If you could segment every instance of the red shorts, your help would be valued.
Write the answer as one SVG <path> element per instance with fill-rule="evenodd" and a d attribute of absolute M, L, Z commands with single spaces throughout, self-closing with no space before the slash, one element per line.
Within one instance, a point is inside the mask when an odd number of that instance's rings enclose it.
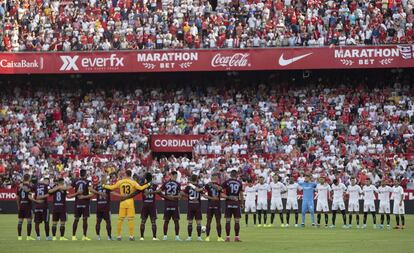
<path fill-rule="evenodd" d="M 175 220 L 179 220 L 180 218 L 179 210 L 178 206 L 176 207 L 165 207 L 164 214 L 164 220 L 168 220 L 167 221 L 171 219 Z"/>
<path fill-rule="evenodd" d="M 43 208 L 41 209 L 34 209 L 34 222 L 36 223 L 49 222 L 49 209 L 47 208 Z"/>
<path fill-rule="evenodd" d="M 21 219 L 31 219 L 32 217 L 32 208 L 29 206 L 21 206 L 18 212 L 18 218 Z"/>
<path fill-rule="evenodd" d="M 240 205 L 234 204 L 226 204 L 225 214 L 225 218 L 233 218 L 231 217 L 237 218 L 235 219 L 241 218 L 241 210 Z"/>
<path fill-rule="evenodd" d="M 157 219 L 157 212 L 156 205 L 155 203 L 151 204 L 145 204 L 144 202 L 144 204 L 141 211 L 141 218 L 142 220 L 146 220 L 149 216 L 151 220 L 153 220 Z"/>
<path fill-rule="evenodd" d="M 188 206 L 187 216 L 187 220 L 194 220 L 192 219 L 198 220 L 202 220 L 201 204 L 197 203 L 189 203 Z"/>
<path fill-rule="evenodd" d="M 207 210 L 207 219 L 212 219 L 215 215 L 216 219 L 221 219 L 221 211 L 220 207 L 208 207 Z"/>
<path fill-rule="evenodd" d="M 67 214 L 66 210 L 53 210 L 52 215 L 52 221 L 55 222 L 59 221 L 64 222 L 66 222 L 67 218 Z"/>
<path fill-rule="evenodd" d="M 84 218 L 88 218 L 90 215 L 90 206 L 88 205 L 79 205 L 75 204 L 74 213 L 75 218 L 80 218 L 82 215 Z"/>
<path fill-rule="evenodd" d="M 96 214 L 97 218 L 98 219 L 109 220 L 111 215 L 110 211 L 108 210 L 97 210 Z"/>

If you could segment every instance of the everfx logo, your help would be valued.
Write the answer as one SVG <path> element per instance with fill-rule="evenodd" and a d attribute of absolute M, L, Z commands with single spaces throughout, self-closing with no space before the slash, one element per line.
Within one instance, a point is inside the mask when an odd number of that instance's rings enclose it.
<path fill-rule="evenodd" d="M 114 68 L 123 67 L 124 65 L 124 59 L 123 57 L 119 57 L 118 58 L 116 54 L 111 54 L 110 57 L 85 57 L 79 60 L 80 62 L 80 66 L 83 68 L 92 68 L 96 69 L 109 68 Z M 59 56 L 62 60 L 63 64 L 60 69 L 62 71 L 69 71 L 71 70 L 78 71 L 79 69 L 77 62 L 80 56 L 76 55 L 74 56 Z"/>
<path fill-rule="evenodd" d="M 72 70 L 78 71 L 79 69 L 77 65 L 76 64 L 77 59 L 78 61 L 79 56 L 77 55 L 72 57 L 70 56 L 60 56 L 61 60 L 63 61 L 63 65 L 61 66 L 60 71 L 68 71 L 74 69 Z"/>

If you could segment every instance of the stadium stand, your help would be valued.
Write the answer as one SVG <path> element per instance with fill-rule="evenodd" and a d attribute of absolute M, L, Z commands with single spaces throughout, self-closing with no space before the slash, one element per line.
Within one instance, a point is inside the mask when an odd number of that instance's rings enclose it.
<path fill-rule="evenodd" d="M 196 48 L 243 48 L 308 46 L 382 44 L 409 44 L 414 42 L 414 29 L 413 0 L 363 0 L 359 1 L 281 0 L 274 1 L 266 0 L 242 0 L 238 1 L 222 0 L 215 1 L 197 0 L 105 0 L 101 1 L 93 0 L 61 1 L 52 0 L 1 0 L 0 5 L 1 50 L 15 52 L 24 51 L 77 51 L 110 50 L 169 49 Z"/>
<path fill-rule="evenodd" d="M 179 170 L 181 183 L 185 183 L 188 176 L 194 173 L 203 175 L 207 181 L 211 173 L 237 167 L 243 174 L 243 178 L 255 178 L 265 171 L 298 177 L 305 172 L 310 172 L 315 176 L 324 175 L 330 178 L 340 174 L 345 183 L 353 175 L 358 176 L 361 182 L 370 177 L 377 184 L 381 178 L 404 178 L 403 185 L 413 180 L 414 140 L 414 88 L 411 84 L 412 72 L 389 70 L 380 73 L 376 71 L 335 71 L 312 75 L 260 72 L 248 73 L 220 73 L 166 74 L 155 79 L 152 74 L 136 76 L 88 76 L 63 79 L 55 76 L 47 77 L 23 77 L 2 81 L 4 89 L 1 94 L 0 113 L 0 187 L 9 187 L 19 181 L 25 172 L 41 177 L 49 174 L 53 178 L 60 175 L 68 180 L 83 168 L 87 169 L 92 179 L 104 173 L 123 173 L 126 168 L 131 169 L 138 177 L 148 170 L 156 173 L 157 180 L 161 181 L 166 171 Z M 149 146 L 149 136 L 157 134 L 204 134 L 205 138 L 194 149 L 192 154 L 169 156 L 159 155 L 153 157 Z"/>

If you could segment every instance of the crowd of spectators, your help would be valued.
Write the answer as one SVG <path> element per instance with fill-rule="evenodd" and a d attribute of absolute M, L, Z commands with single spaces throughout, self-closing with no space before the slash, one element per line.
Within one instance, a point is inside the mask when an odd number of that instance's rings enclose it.
<path fill-rule="evenodd" d="M 316 75 L 299 81 L 266 74 L 264 79 L 254 75 L 247 77 L 223 74 L 215 79 L 208 80 L 209 85 L 204 86 L 199 78 L 190 83 L 181 76 L 175 81 L 182 82 L 178 86 L 164 83 L 173 79 L 159 80 L 163 84 L 159 86 L 148 81 L 153 79 L 126 82 L 109 80 L 113 85 L 106 88 L 82 79 L 79 85 L 70 79 L 56 79 L 55 83 L 43 85 L 33 83 L 19 85 L 12 81 L 5 85 L 0 98 L 0 187 L 13 185 L 26 173 L 38 176 L 64 177 L 68 180 L 84 168 L 94 180 L 104 173 L 113 174 L 114 179 L 127 169 L 131 169 L 138 177 L 147 171 L 155 172 L 158 182 L 172 170 L 179 171 L 179 180 L 185 182 L 190 174 L 200 174 L 206 181 L 213 172 L 225 172 L 231 169 L 239 170 L 243 179 L 256 179 L 259 174 L 268 176 L 276 172 L 284 178 L 291 176 L 300 177 L 301 173 L 311 173 L 315 176 L 338 177 L 345 182 L 352 176 L 357 176 L 362 181 L 371 176 L 376 184 L 382 178 L 390 179 L 403 178 L 408 182 L 414 178 L 414 88 L 410 74 L 386 72 L 386 76 L 375 74 L 364 80 L 365 73 L 354 74 L 352 80 L 349 74 L 343 74 L 333 79 Z M 165 157 L 152 154 L 149 145 L 149 136 L 155 134 L 201 134 L 205 136 L 194 148 L 193 154 L 169 156 Z"/>
<path fill-rule="evenodd" d="M 0 0 L 0 14 L 1 46 L 4 51 L 79 51 L 102 50 L 123 50 L 189 48 L 235 48 L 346 45 L 414 43 L 414 32 L 413 28 L 414 16 L 413 10 L 414 0 L 340 0 L 336 1 L 306 0 L 220 0 L 216 1 L 198 0 L 79 0 L 72 1 L 61 0 Z"/>

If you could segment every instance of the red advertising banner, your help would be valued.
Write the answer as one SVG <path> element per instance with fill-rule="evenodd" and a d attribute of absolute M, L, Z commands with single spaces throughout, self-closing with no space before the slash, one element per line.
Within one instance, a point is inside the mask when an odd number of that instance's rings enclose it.
<path fill-rule="evenodd" d="M 0 201 L 5 200 L 16 200 L 17 194 L 17 189 L 15 188 L 8 189 L 2 188 L 0 188 Z"/>
<path fill-rule="evenodd" d="M 390 45 L 385 46 L 326 47 L 316 48 L 307 47 L 295 48 L 270 48 L 223 50 L 184 50 L 118 51 L 94 52 L 71 52 L 37 53 L 30 52 L 20 53 L 2 53 L 0 57 L 0 74 L 29 74 L 90 73 L 157 72 L 204 71 L 236 71 L 259 70 L 286 70 L 309 69 L 342 69 L 375 68 L 414 68 L 414 45 Z"/>
<path fill-rule="evenodd" d="M 150 139 L 151 150 L 154 152 L 192 152 L 194 147 L 198 142 L 200 140 L 205 136 L 201 135 L 152 135 Z"/>

